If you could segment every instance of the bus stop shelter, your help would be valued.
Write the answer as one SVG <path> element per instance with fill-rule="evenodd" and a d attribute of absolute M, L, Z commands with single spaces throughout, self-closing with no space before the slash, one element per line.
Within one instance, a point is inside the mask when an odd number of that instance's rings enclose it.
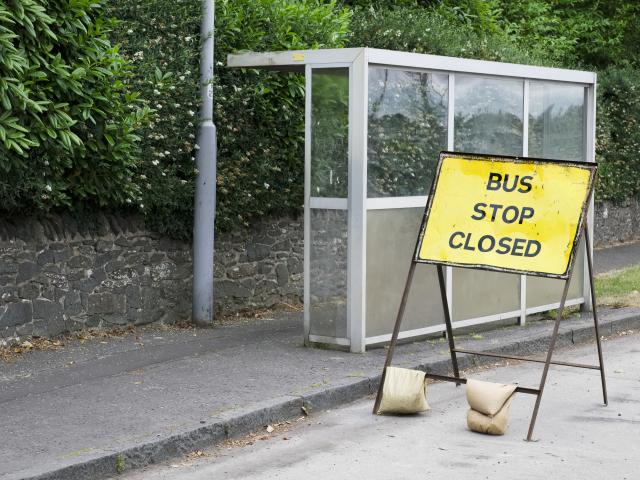
<path fill-rule="evenodd" d="M 332 344 L 356 352 L 389 341 L 440 150 L 594 162 L 596 73 L 365 48 L 336 49 L 236 54 L 228 56 L 229 67 L 259 68 L 304 74 L 306 85 L 305 127 L 304 284 L 304 334 L 306 344 Z M 446 267 L 446 292 L 454 329 L 509 319 L 524 325 L 527 315 L 558 308 L 563 285 L 561 280 Z M 445 331 L 436 267 L 422 265 L 416 272 L 399 339 L 410 339 Z M 589 305 L 590 297 L 584 244 L 580 247 L 566 305 Z M 593 229 L 593 204 L 586 219 Z"/>

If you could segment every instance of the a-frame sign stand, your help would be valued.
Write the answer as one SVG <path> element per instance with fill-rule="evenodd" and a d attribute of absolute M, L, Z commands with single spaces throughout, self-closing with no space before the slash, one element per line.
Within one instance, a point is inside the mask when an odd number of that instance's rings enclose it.
<path fill-rule="evenodd" d="M 553 360 L 552 358 L 566 301 L 573 272 L 574 261 L 570 263 L 568 275 L 564 279 L 564 287 L 545 360 L 541 359 L 481 351 L 475 351 L 456 348 L 454 340 L 448 300 L 446 292 L 443 263 L 433 262 L 437 269 L 447 336 L 451 358 L 453 372 L 453 376 L 440 375 L 427 372 L 425 377 L 437 380 L 453 382 L 458 385 L 466 383 L 467 379 L 460 377 L 457 359 L 457 354 L 468 354 L 540 363 L 544 364 L 542 375 L 538 388 L 516 387 L 516 392 L 536 395 L 536 401 L 530 422 L 526 440 L 531 441 L 550 365 L 559 365 L 600 371 L 604 405 L 608 404 L 605 374 L 599 328 L 594 282 L 592 260 L 590 255 L 591 245 L 587 223 L 584 221 L 576 236 L 574 248 L 583 236 L 585 241 L 589 281 L 596 342 L 598 355 L 598 365 L 593 365 Z M 416 253 L 412 260 L 402 296 L 385 362 L 384 367 L 373 410 L 374 414 L 378 412 L 382 398 L 383 387 L 385 380 L 386 370 L 391 364 L 413 279 L 416 266 L 420 263 L 426 263 L 417 260 L 417 254 L 424 230 L 425 223 L 431 205 L 429 204 L 423 220 L 422 233 L 416 248 Z"/>

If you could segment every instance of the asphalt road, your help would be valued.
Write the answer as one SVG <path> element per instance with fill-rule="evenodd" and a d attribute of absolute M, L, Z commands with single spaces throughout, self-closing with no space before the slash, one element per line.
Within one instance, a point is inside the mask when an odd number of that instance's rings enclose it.
<path fill-rule="evenodd" d="M 633 265 L 640 263 L 640 241 L 603 248 L 596 249 L 594 252 L 594 269 L 596 274 L 627 268 Z"/>
<path fill-rule="evenodd" d="M 291 479 L 509 479 L 609 479 L 640 479 L 640 336 L 632 334 L 607 340 L 603 343 L 610 401 L 608 408 L 603 405 L 598 371 L 552 366 L 534 434 L 536 442 L 524 442 L 534 401 L 533 395 L 517 394 L 512 406 L 510 424 L 506 435 L 501 437 L 485 436 L 467 431 L 465 422 L 467 406 L 463 387 L 456 388 L 453 384 L 434 384 L 429 387 L 430 412 L 414 416 L 371 416 L 372 399 L 360 401 L 335 411 L 313 415 L 284 432 L 276 432 L 247 446 L 228 446 L 215 448 L 196 459 L 177 461 L 118 477 L 128 480 Z M 524 386 L 538 386 L 542 365 L 527 363 L 499 367 L 470 374 L 475 378 L 508 383 L 517 382 Z M 584 345 L 577 348 L 558 351 L 554 358 L 596 364 L 595 345 Z"/>

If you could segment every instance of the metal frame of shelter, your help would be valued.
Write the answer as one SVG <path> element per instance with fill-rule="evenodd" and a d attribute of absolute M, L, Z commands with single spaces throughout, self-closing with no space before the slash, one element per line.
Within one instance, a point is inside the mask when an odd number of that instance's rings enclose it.
<path fill-rule="evenodd" d="M 348 48 L 275 52 L 251 52 L 229 55 L 228 67 L 261 69 L 304 73 L 306 78 L 304 252 L 304 334 L 306 343 L 333 344 L 354 352 L 364 352 L 368 346 L 390 341 L 392 332 L 368 331 L 367 312 L 367 269 L 368 215 L 377 210 L 422 209 L 427 201 L 427 195 L 409 196 L 372 197 L 368 195 L 368 111 L 370 67 L 448 75 L 447 132 L 446 150 L 455 151 L 454 122 L 457 79 L 471 76 L 486 79 L 518 79 L 523 83 L 522 126 L 522 156 L 529 156 L 529 124 L 530 86 L 540 83 L 584 87 L 582 136 L 584 161 L 593 162 L 595 157 L 595 116 L 596 74 L 590 72 L 447 57 L 367 48 Z M 313 196 L 311 176 L 312 156 L 311 145 L 312 76 L 320 69 L 348 69 L 349 96 L 348 101 L 348 195 L 344 198 Z M 346 326 L 333 336 L 313 330 L 311 288 L 312 283 L 310 263 L 312 231 L 311 214 L 320 210 L 337 212 L 346 216 L 348 224 L 346 270 Z M 454 294 L 455 267 L 447 266 L 440 269 L 440 286 L 447 299 L 446 322 L 431 323 L 401 331 L 397 338 L 406 339 L 441 333 L 456 328 L 468 327 L 513 318 L 524 326 L 527 315 L 559 308 L 560 303 L 549 303 L 546 296 L 540 303 L 528 303 L 527 292 L 536 290 L 527 286 L 527 275 L 520 275 L 518 292 L 514 292 L 514 303 L 499 310 L 472 316 L 466 313 L 458 314 Z M 590 302 L 590 284 L 586 274 L 591 248 L 589 244 L 580 269 L 585 273 L 575 293 L 573 288 L 563 304 L 589 306 Z M 587 225 L 592 225 L 592 204 L 588 213 Z M 397 290 L 399 302 L 400 280 Z M 432 294 L 437 300 L 437 290 Z"/>
<path fill-rule="evenodd" d="M 448 263 L 430 260 L 426 261 L 419 259 L 419 250 L 429 215 L 438 179 L 437 173 L 431 188 L 428 202 L 425 209 L 421 226 L 397 315 L 373 410 L 374 415 L 379 411 L 387 369 L 391 364 L 417 264 L 435 264 L 437 269 L 442 304 L 445 317 L 445 322 L 453 372 L 453 376 L 449 376 L 426 372 L 426 377 L 434 380 L 454 382 L 458 385 L 466 383 L 467 379 L 460 376 L 457 359 L 457 354 L 484 356 L 545 364 L 538 388 L 516 387 L 516 392 L 535 395 L 536 399 L 526 439 L 531 441 L 550 365 L 558 365 L 586 369 L 599 370 L 601 378 L 604 406 L 608 405 L 608 399 L 594 285 L 593 270 L 591 256 L 587 254 L 588 277 L 591 299 L 598 359 L 598 365 L 594 365 L 554 360 L 552 358 L 575 264 L 575 254 L 583 236 L 585 240 L 587 251 L 591 250 L 590 234 L 586 218 L 589 204 L 593 197 L 593 176 L 590 183 L 587 198 L 582 209 L 566 272 L 562 275 L 554 275 L 536 272 L 525 272 L 532 276 L 561 278 L 565 282 L 547 353 L 545 359 L 534 358 L 483 351 L 478 351 L 456 348 L 453 335 L 453 329 L 449 309 L 444 270 Z M 556 160 L 534 159 L 528 158 L 442 152 L 438 169 L 445 154 L 469 158 L 478 157 L 536 161 L 552 163 L 561 163 Z M 458 265 L 459 268 L 494 270 L 498 268 L 478 265 Z M 523 272 L 511 269 L 498 269 L 507 273 L 519 274 Z M 585 162 L 565 162 L 569 164 L 589 164 Z"/>

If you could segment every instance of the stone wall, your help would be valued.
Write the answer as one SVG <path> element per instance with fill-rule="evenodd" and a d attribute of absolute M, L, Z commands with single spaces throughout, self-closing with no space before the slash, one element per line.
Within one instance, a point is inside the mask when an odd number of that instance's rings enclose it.
<path fill-rule="evenodd" d="M 191 308 L 191 244 L 169 240 L 148 232 L 139 218 L 100 215 L 80 223 L 69 217 L 59 216 L 46 219 L 0 219 L 0 340 L 25 335 L 50 336 L 80 328 L 189 320 Z M 301 219 L 286 218 L 278 220 L 268 219 L 254 224 L 250 229 L 217 236 L 215 278 L 217 311 L 226 313 L 246 309 L 269 307 L 279 303 L 300 304 L 303 290 L 303 224 Z M 343 235 L 347 218 L 340 223 L 336 219 L 319 229 L 314 242 L 317 261 L 312 262 L 313 278 L 325 280 L 313 290 L 323 298 L 314 298 L 315 303 L 325 305 L 332 296 L 331 291 L 345 282 L 346 278 L 330 276 L 344 271 L 335 264 L 346 261 L 344 237 L 330 242 L 324 233 L 332 224 L 341 225 Z M 600 246 L 640 238 L 640 203 L 635 199 L 622 207 L 600 202 L 596 206 L 594 244 Z M 331 303 L 344 309 L 344 301 Z"/>
<path fill-rule="evenodd" d="M 621 205 L 616 205 L 610 202 L 596 202 L 595 209 L 594 242 L 595 246 L 603 246 L 623 242 L 640 239 L 640 201 L 637 199 L 633 199 Z"/>
<path fill-rule="evenodd" d="M 125 218 L 102 214 L 81 223 L 69 217 L 54 217 L 47 219 L 0 220 L 0 341 L 24 335 L 48 336 L 88 327 L 99 327 L 156 322 L 172 323 L 178 320 L 189 320 L 191 310 L 191 244 L 165 239 L 146 231 L 141 220 L 134 217 Z M 299 303 L 302 290 L 303 235 L 301 222 L 291 219 L 262 222 L 245 231 L 218 236 L 216 243 L 216 308 L 218 312 L 229 312 L 247 308 L 268 307 L 280 302 Z"/>

